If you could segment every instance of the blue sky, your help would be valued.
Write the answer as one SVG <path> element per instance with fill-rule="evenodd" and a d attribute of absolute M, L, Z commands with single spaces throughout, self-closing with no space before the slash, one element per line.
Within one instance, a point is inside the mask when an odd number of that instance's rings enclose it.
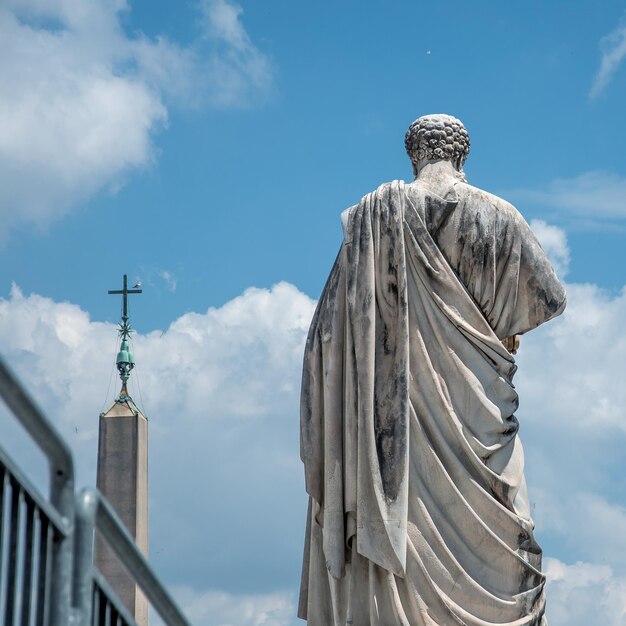
<path fill-rule="evenodd" d="M 177 3 L 149 0 L 7 0 L 0 7 L 0 346 L 73 444 L 84 484 L 94 480 L 96 418 L 106 400 L 120 304 L 105 293 L 120 286 L 122 273 L 143 283 L 144 293 L 131 302 L 139 377 L 151 428 L 151 547 L 153 561 L 198 623 L 292 625 L 305 511 L 297 439 L 299 367 L 307 324 L 341 240 L 339 213 L 383 181 L 412 176 L 402 143 L 406 127 L 419 115 L 442 111 L 463 119 L 473 142 L 466 169 L 469 181 L 511 200 L 532 224 L 567 283 L 571 307 L 564 317 L 525 339 L 519 359 L 520 418 L 538 529 L 552 573 L 551 624 L 590 624 L 593 597 L 605 596 L 602 617 L 607 626 L 626 625 L 626 569 L 617 557 L 626 547 L 626 490 L 624 457 L 623 320 L 626 313 L 626 162 L 622 153 L 626 129 L 626 13 L 621 2 L 563 2 L 328 2 L 193 0 Z"/>

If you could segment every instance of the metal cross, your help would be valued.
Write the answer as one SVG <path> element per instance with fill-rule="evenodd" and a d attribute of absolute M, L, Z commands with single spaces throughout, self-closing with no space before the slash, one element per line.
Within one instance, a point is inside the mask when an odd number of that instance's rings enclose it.
<path fill-rule="evenodd" d="M 127 274 L 123 274 L 123 290 L 109 290 L 107 294 L 114 294 L 116 295 L 121 294 L 123 297 L 123 313 L 122 318 L 123 322 L 123 326 L 127 326 L 128 316 L 128 304 L 127 300 L 128 294 L 135 294 L 142 293 L 142 289 L 128 289 Z"/>

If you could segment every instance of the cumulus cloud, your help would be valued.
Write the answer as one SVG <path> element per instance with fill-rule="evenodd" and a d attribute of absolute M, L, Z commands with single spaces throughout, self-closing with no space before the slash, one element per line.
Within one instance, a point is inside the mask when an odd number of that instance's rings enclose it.
<path fill-rule="evenodd" d="M 243 98 L 251 92 L 264 93 L 272 80 L 272 71 L 267 56 L 262 54 L 252 42 L 241 21 L 242 9 L 239 5 L 226 0 L 202 0 L 201 8 L 205 35 L 204 39 L 215 49 L 222 50 L 221 54 L 211 54 L 206 76 L 209 80 L 208 85 L 212 85 L 212 102 L 218 106 L 228 106 L 241 103 Z"/>
<path fill-rule="evenodd" d="M 549 599 L 548 614 L 551 626 L 588 626 L 592 624 L 601 624 L 605 626 L 623 626 L 626 621 L 626 577 L 615 577 L 611 567 L 581 562 L 569 565 L 548 557 L 545 561 L 545 569 L 547 577 L 547 591 Z"/>
<path fill-rule="evenodd" d="M 66 214 L 100 189 L 117 190 L 129 171 L 150 166 L 158 156 L 153 136 L 167 125 L 169 105 L 245 106 L 263 96 L 271 86 L 272 72 L 269 60 L 250 40 L 241 22 L 241 7 L 226 0 L 204 0 L 200 5 L 202 16 L 201 36 L 186 47 L 162 37 L 151 39 L 141 34 L 128 36 L 121 26 L 121 16 L 130 9 L 125 1 L 91 0 L 9 0 L 0 6 L 0 240 L 16 225 L 42 227 Z"/>
<path fill-rule="evenodd" d="M 182 265 L 178 264 L 175 271 L 174 270 L 151 266 L 141 266 L 138 271 L 133 280 L 151 288 L 154 292 L 161 293 L 166 290 L 171 293 L 175 293 L 177 289 L 180 275 L 183 270 Z"/>
<path fill-rule="evenodd" d="M 177 279 L 176 275 L 172 272 L 168 270 L 160 270 L 158 273 L 159 276 L 165 284 L 167 289 L 171 292 L 175 292 L 177 287 Z"/>
<path fill-rule="evenodd" d="M 265 594 L 246 594 L 238 595 L 213 590 L 201 592 L 188 587 L 181 587 L 173 589 L 173 594 L 192 624 L 212 624 L 216 626 L 298 626 L 303 623 L 295 617 L 296 609 L 292 592 L 277 592 Z M 162 626 L 162 622 L 157 618 L 152 618 L 150 622 L 157 626 Z"/>
<path fill-rule="evenodd" d="M 570 255 L 565 232 L 561 229 L 555 226 L 547 224 L 544 220 L 535 219 L 530 223 L 530 227 L 539 240 L 543 248 L 550 259 L 557 274 L 561 278 L 565 277 L 569 269 Z"/>
<path fill-rule="evenodd" d="M 626 21 L 622 20 L 619 26 L 609 34 L 601 39 L 600 44 L 602 55 L 600 66 L 594 78 L 589 96 L 593 99 L 597 98 L 606 88 L 612 80 L 626 56 Z"/>
<path fill-rule="evenodd" d="M 555 179 L 547 185 L 539 189 L 517 189 L 506 192 L 506 196 L 521 204 L 531 204 L 543 209 L 555 209 L 568 212 L 573 215 L 583 217 L 591 221 L 599 219 L 621 219 L 626 217 L 626 178 L 613 172 L 603 171 L 589 171 L 572 178 Z"/>
<path fill-rule="evenodd" d="M 626 348 L 626 339 L 621 329 L 626 313 L 626 289 L 614 294 L 591 284 L 567 284 L 568 304 L 562 317 L 522 337 L 522 348 L 518 356 L 519 366 L 517 385 L 524 390 L 521 410 L 531 416 L 545 416 L 544 428 L 555 428 L 592 437 L 605 436 L 610 432 L 626 433 L 626 389 L 623 384 L 623 355 Z M 551 376 L 537 375 L 548 367 Z"/>

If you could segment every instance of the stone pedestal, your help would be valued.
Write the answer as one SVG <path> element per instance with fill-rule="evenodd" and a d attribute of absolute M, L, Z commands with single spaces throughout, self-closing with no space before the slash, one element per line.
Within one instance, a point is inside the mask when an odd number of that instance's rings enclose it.
<path fill-rule="evenodd" d="M 142 552 L 147 556 L 148 546 L 148 441 L 147 420 L 130 398 L 126 397 L 123 401 L 117 400 L 106 413 L 100 415 L 97 476 L 97 487 L 111 504 Z M 140 626 L 148 626 L 148 607 L 147 600 L 133 582 L 114 554 L 96 536 L 95 555 L 96 568 L 101 572 Z"/>

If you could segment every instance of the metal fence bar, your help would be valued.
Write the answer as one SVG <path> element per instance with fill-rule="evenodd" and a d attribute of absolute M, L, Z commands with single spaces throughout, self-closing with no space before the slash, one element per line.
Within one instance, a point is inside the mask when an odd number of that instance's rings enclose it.
<path fill-rule="evenodd" d="M 48 521 L 45 517 L 39 516 L 39 547 L 38 562 L 37 595 L 36 622 L 37 626 L 45 626 L 47 623 L 48 591 L 49 570 L 48 563 L 48 556 L 49 552 L 48 548 L 50 531 Z"/>
<path fill-rule="evenodd" d="M 36 538 L 35 527 L 35 520 L 36 508 L 34 503 L 30 498 L 26 497 L 26 516 L 25 539 L 25 554 L 23 566 L 21 621 L 21 626 L 30 626 L 31 614 L 32 590 L 32 586 L 34 562 L 34 546 Z"/>
<path fill-rule="evenodd" d="M 4 524 L 6 505 L 6 494 L 8 490 L 8 473 L 3 465 L 0 462 L 0 612 L 2 608 L 3 573 L 4 567 L 3 569 L 4 541 Z"/>
<path fill-rule="evenodd" d="M 5 626 L 13 626 L 15 610 L 17 573 L 18 548 L 20 516 L 20 505 L 21 495 L 19 485 L 11 480 L 11 504 L 10 519 L 8 533 L 8 542 L 9 546 L 7 576 L 7 581 L 6 600 L 4 622 Z"/>

